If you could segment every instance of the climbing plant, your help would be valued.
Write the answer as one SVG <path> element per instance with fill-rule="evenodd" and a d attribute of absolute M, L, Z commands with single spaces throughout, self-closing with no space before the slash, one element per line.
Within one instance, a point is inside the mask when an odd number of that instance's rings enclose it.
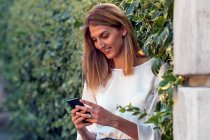
<path fill-rule="evenodd" d="M 134 107 L 130 104 L 124 107 L 118 106 L 119 111 L 123 112 L 128 111 L 133 112 L 133 115 L 139 115 L 139 119 L 141 119 L 147 115 L 150 117 L 145 123 L 151 123 L 155 124 L 155 128 L 161 130 L 161 140 L 173 140 L 173 116 L 172 112 L 173 110 L 173 90 L 179 85 L 184 83 L 184 78 L 173 74 L 173 4 L 174 0 L 125 0 L 121 1 L 117 0 L 114 2 L 119 5 L 123 9 L 130 20 L 135 30 L 138 41 L 139 46 L 142 48 L 142 52 L 147 56 L 151 58 L 156 58 L 151 68 L 154 74 L 157 76 L 162 65 L 167 65 L 165 72 L 162 77 L 162 79 L 157 88 L 157 91 L 160 99 L 157 105 L 154 115 L 149 114 L 143 109 L 141 109 Z"/>

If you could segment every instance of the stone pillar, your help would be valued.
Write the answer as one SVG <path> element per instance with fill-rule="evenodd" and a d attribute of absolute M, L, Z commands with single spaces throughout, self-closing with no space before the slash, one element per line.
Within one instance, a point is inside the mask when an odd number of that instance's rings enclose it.
<path fill-rule="evenodd" d="M 174 116 L 174 140 L 203 140 L 210 139 L 210 0 L 175 0 L 174 7 L 174 74 L 188 76 L 189 80 L 188 84 L 184 87 L 179 87 L 174 95 L 174 108 L 173 112 Z"/>

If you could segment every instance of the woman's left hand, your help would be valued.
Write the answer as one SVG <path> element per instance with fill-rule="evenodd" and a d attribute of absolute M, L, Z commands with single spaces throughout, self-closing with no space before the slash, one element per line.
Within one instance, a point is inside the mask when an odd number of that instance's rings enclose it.
<path fill-rule="evenodd" d="M 112 126 L 115 121 L 116 118 L 115 115 L 110 112 L 102 107 L 98 105 L 88 101 L 81 99 L 80 98 L 80 102 L 84 103 L 84 104 L 89 106 L 90 107 L 84 106 L 77 106 L 75 107 L 81 110 L 83 110 L 83 112 L 88 112 L 91 114 L 79 113 L 81 112 L 76 112 L 76 114 L 81 116 L 87 118 L 86 121 L 93 123 L 99 124 L 101 125 Z"/>

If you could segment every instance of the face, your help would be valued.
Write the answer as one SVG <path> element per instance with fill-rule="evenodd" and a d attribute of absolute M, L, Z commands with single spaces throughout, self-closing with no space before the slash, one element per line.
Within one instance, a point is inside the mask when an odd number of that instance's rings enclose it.
<path fill-rule="evenodd" d="M 112 27 L 99 25 L 93 26 L 95 25 L 90 25 L 89 28 L 92 40 L 93 40 L 95 47 L 101 51 L 108 59 L 112 59 L 114 60 L 118 58 L 121 58 L 123 53 L 122 54 L 123 42 L 123 35 L 124 37 L 127 31 L 124 29 L 119 29 Z"/>

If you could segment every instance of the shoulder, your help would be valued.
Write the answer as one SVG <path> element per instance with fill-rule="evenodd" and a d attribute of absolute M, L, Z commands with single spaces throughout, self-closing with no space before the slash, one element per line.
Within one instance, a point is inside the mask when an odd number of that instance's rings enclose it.
<path fill-rule="evenodd" d="M 154 61 L 154 58 L 144 57 L 140 57 L 137 62 L 137 65 L 134 67 L 147 67 L 151 68 L 152 65 Z"/>
<path fill-rule="evenodd" d="M 140 65 L 145 63 L 151 59 L 148 57 L 139 57 L 139 59 L 137 61 L 137 65 Z"/>
<path fill-rule="evenodd" d="M 155 76 L 156 77 L 160 77 L 164 74 L 166 69 L 167 69 L 168 64 L 166 63 L 161 62 L 160 66 L 161 64 L 161 66 L 159 70 L 157 75 L 154 74 L 152 70 L 153 65 L 155 64 L 157 59 L 155 58 L 138 58 L 141 60 L 137 61 L 140 63 L 138 65 L 134 67 L 134 71 L 137 72 L 144 71 L 144 72 Z"/>
<path fill-rule="evenodd" d="M 149 77 L 154 75 L 151 68 L 154 61 L 152 60 L 154 59 L 146 58 L 142 58 L 144 59 L 140 58 L 141 59 L 143 60 L 140 60 L 138 65 L 134 67 L 134 75 L 137 75 L 141 77 L 144 76 Z"/>

